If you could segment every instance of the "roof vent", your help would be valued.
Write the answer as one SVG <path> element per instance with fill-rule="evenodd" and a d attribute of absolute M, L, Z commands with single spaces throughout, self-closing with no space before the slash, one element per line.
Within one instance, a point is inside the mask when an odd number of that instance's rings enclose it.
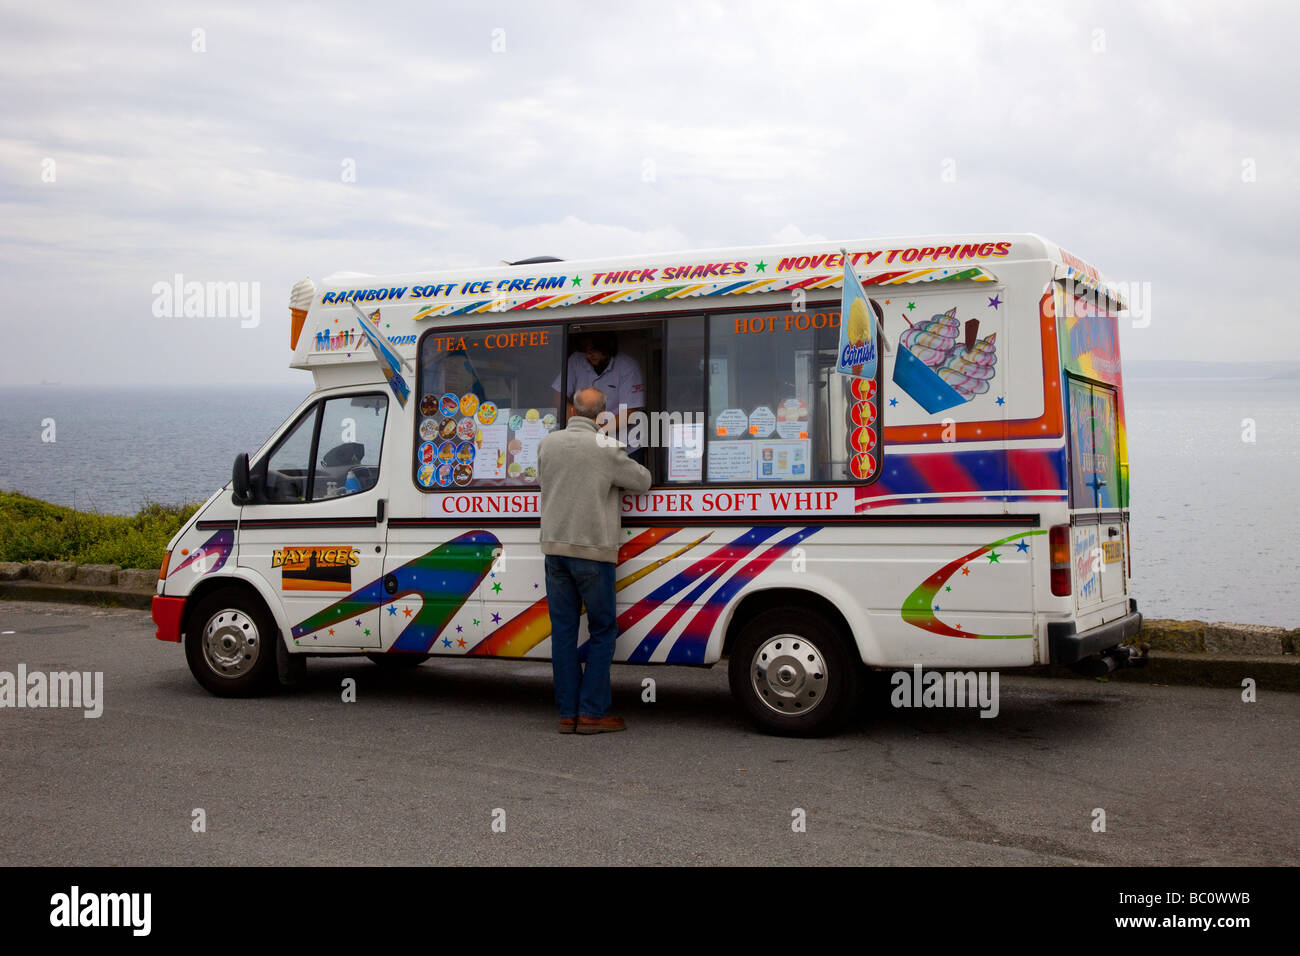
<path fill-rule="evenodd" d="M 512 262 L 503 260 L 504 264 L 514 266 L 537 264 L 564 261 L 563 259 L 551 256 L 538 256 Z"/>

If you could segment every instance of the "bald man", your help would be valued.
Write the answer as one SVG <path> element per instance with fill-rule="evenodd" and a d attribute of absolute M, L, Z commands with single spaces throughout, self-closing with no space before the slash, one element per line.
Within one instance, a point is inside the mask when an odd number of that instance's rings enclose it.
<path fill-rule="evenodd" d="M 606 409 L 606 395 L 598 388 L 586 388 L 573 395 L 574 411 L 563 430 L 547 434 L 538 447 L 541 538 L 550 619 L 555 699 L 560 718 L 560 733 L 592 734 L 625 730 L 624 720 L 607 714 L 611 703 L 610 668 L 618 635 L 615 601 L 615 570 L 621 538 L 620 488 L 643 493 L 651 487 L 651 472 L 630 458 L 621 443 L 599 431 L 596 420 Z M 576 645 L 582 605 L 586 606 L 589 633 L 584 670 Z"/>

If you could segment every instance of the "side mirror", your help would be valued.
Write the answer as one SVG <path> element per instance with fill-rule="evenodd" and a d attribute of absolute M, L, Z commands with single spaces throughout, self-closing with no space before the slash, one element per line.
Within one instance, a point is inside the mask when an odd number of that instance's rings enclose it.
<path fill-rule="evenodd" d="M 249 458 L 247 453 L 241 453 L 236 456 L 233 467 L 232 474 L 233 495 L 235 503 L 240 504 L 250 503 L 253 498 L 249 474 Z"/>

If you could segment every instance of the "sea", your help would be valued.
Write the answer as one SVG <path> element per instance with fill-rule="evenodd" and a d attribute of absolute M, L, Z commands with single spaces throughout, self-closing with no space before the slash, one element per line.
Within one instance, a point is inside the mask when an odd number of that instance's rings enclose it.
<path fill-rule="evenodd" d="M 1132 592 L 1146 616 L 1300 627 L 1300 379 L 1131 377 L 1125 387 L 1131 499 Z M 255 451 L 309 393 L 307 385 L 187 388 L 50 386 L 0 387 L 0 487 L 78 509 L 132 515 L 150 502 L 179 503 L 202 501 L 228 480 L 236 453 Z"/>

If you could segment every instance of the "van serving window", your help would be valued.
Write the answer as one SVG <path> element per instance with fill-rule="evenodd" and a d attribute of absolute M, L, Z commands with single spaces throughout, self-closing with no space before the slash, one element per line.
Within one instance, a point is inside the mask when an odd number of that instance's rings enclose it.
<path fill-rule="evenodd" d="M 705 464 L 708 482 L 796 482 L 849 480 L 849 446 L 850 378 L 834 373 L 841 315 L 837 306 L 798 312 L 785 308 L 709 315 L 708 398 Z"/>
<path fill-rule="evenodd" d="M 551 385 L 562 366 L 563 336 L 559 326 L 518 326 L 458 330 L 432 329 L 421 337 L 418 356 L 418 412 L 415 440 L 414 482 L 422 491 L 471 487 L 537 487 L 537 447 L 543 437 L 558 426 L 560 413 Z"/>

